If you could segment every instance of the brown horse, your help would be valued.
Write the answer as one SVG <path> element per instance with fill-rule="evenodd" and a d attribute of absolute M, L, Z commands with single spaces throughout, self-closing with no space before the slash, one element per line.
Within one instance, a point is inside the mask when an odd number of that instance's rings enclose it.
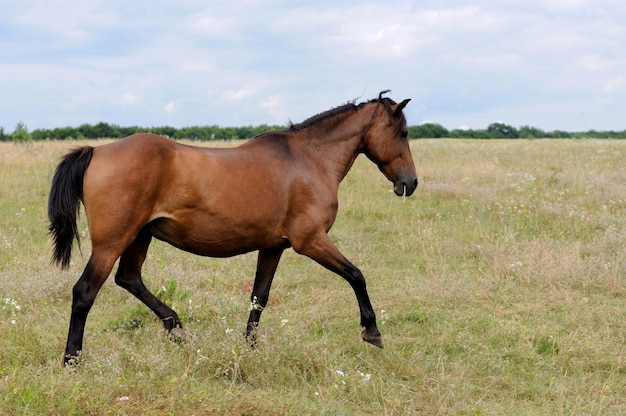
<path fill-rule="evenodd" d="M 74 238 L 80 243 L 76 222 L 82 200 L 90 232 L 92 253 L 80 278 L 73 288 L 72 310 L 64 359 L 65 365 L 81 355 L 86 320 L 97 294 L 119 258 L 115 282 L 143 302 L 161 319 L 166 330 L 183 327 L 176 312 L 159 300 L 143 285 L 141 271 L 152 236 L 180 249 L 203 256 L 226 257 L 259 250 L 246 337 L 252 341 L 263 309 L 266 305 L 273 278 L 283 251 L 290 247 L 344 278 L 354 290 L 359 306 L 363 340 L 382 348 L 381 338 L 362 274 L 333 244 L 327 234 L 334 222 L 338 208 L 338 187 L 359 154 L 364 153 L 394 185 L 395 195 L 412 195 L 418 184 L 413 160 L 408 145 L 406 121 L 402 111 L 410 99 L 397 103 L 381 94 L 378 99 L 357 105 L 350 103 L 315 116 L 286 130 L 265 133 L 235 148 L 202 148 L 184 145 L 152 134 L 136 134 L 115 142 L 97 147 L 82 147 L 67 154 L 56 169 L 49 198 L 48 214 L 54 245 L 53 261 L 65 268 L 69 266 Z"/>

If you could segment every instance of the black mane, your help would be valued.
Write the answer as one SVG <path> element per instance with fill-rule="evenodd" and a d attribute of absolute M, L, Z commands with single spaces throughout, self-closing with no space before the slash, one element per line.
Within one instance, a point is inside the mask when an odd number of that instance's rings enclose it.
<path fill-rule="evenodd" d="M 331 109 L 313 116 L 300 123 L 295 124 L 290 122 L 288 126 L 289 131 L 294 132 L 300 131 L 317 124 L 329 118 L 345 113 L 349 111 L 354 111 L 358 109 L 358 106 L 353 103 L 355 102 L 349 102 L 345 104 Z"/>
<path fill-rule="evenodd" d="M 316 125 L 325 120 L 350 111 L 355 111 L 361 108 L 361 107 L 370 103 L 382 103 L 391 115 L 391 105 L 396 104 L 391 98 L 381 96 L 390 91 L 388 90 L 380 93 L 378 98 L 373 99 L 367 102 L 356 105 L 354 100 L 345 104 L 331 109 L 313 116 L 300 123 L 295 124 L 289 121 L 288 130 L 291 132 L 298 132 L 310 127 Z M 402 116 L 401 119 L 405 119 Z"/>

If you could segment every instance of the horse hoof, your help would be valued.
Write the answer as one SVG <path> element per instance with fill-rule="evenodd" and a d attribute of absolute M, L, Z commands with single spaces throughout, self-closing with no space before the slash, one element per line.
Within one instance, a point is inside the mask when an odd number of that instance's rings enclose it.
<path fill-rule="evenodd" d="M 368 331 L 367 329 L 362 332 L 362 337 L 363 341 L 367 342 L 380 348 L 383 348 L 382 337 L 379 331 L 375 328 L 373 329 L 375 330 Z"/>
<path fill-rule="evenodd" d="M 177 326 L 170 330 L 168 335 L 170 340 L 176 343 L 184 343 L 186 340 L 186 334 L 185 330 L 181 327 Z"/>
<path fill-rule="evenodd" d="M 245 336 L 245 340 L 246 342 L 252 350 L 255 350 L 257 345 L 257 341 L 255 332 L 250 334 L 246 334 Z"/>
<path fill-rule="evenodd" d="M 63 367 L 65 367 L 72 368 L 76 366 L 80 363 L 81 354 L 80 350 L 76 355 L 68 354 L 64 355 L 63 360 Z"/>

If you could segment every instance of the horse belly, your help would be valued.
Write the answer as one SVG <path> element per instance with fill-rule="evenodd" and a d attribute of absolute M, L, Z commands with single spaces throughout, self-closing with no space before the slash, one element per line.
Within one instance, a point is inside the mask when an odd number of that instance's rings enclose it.
<path fill-rule="evenodd" d="M 182 250 L 200 255 L 214 257 L 228 257 L 261 249 L 284 246 L 288 246 L 287 240 L 281 236 L 276 227 L 268 227 L 268 223 L 257 223 L 240 220 L 235 222 L 227 221 L 223 218 L 203 219 L 198 218 L 188 221 L 182 221 L 170 218 L 158 218 L 150 223 L 149 230 L 153 236 Z"/>

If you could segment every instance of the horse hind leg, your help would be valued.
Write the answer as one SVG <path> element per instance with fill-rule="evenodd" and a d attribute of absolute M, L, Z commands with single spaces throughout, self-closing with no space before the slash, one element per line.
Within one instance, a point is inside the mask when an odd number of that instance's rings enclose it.
<path fill-rule="evenodd" d="M 147 253 L 152 237 L 147 231 L 142 230 L 134 241 L 122 254 L 120 258 L 120 262 L 115 277 L 116 284 L 128 291 L 143 303 L 158 316 L 166 330 L 175 337 L 182 339 L 182 325 L 176 312 L 166 305 L 147 289 L 142 280 L 141 269 L 146 257 Z"/>
<path fill-rule="evenodd" d="M 71 364 L 81 356 L 84 333 L 87 317 L 91 308 L 100 289 L 107 278 L 117 258 L 116 254 L 104 254 L 96 249 L 92 254 L 81 276 L 73 288 L 72 293 L 72 308 L 66 348 L 63 361 L 64 365 Z"/>

